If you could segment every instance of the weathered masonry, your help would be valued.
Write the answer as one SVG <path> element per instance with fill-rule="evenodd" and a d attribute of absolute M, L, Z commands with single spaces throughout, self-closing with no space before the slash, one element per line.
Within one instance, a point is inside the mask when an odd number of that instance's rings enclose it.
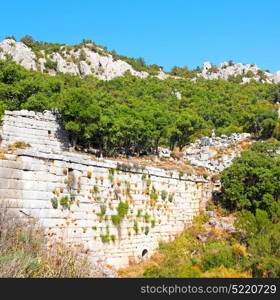
<path fill-rule="evenodd" d="M 212 183 L 199 175 L 180 174 L 176 171 L 165 170 L 152 167 L 146 167 L 110 160 L 93 160 L 91 156 L 62 151 L 64 147 L 55 136 L 50 136 L 50 140 L 57 144 L 54 151 L 48 149 L 47 142 L 50 124 L 45 124 L 42 134 L 44 139 L 39 136 L 33 144 L 32 135 L 27 135 L 28 131 L 18 131 L 17 135 L 10 135 L 8 140 L 5 129 L 9 127 L 9 132 L 13 132 L 15 126 L 11 124 L 11 119 L 15 120 L 19 113 L 22 124 L 29 128 L 29 123 L 33 125 L 32 130 L 38 131 L 35 124 L 47 115 L 24 111 L 7 113 L 0 134 L 5 147 L 1 147 L 0 158 L 0 202 L 4 202 L 22 217 L 36 218 L 45 229 L 51 240 L 57 238 L 74 246 L 82 245 L 87 249 L 92 261 L 106 263 L 117 268 L 126 266 L 130 263 L 138 262 L 147 257 L 156 249 L 160 240 L 169 241 L 191 224 L 193 218 L 204 206 L 207 200 L 211 198 Z M 29 149 L 18 149 L 8 150 L 8 141 L 12 143 L 19 141 L 30 143 Z M 18 128 L 20 123 L 14 122 Z"/>

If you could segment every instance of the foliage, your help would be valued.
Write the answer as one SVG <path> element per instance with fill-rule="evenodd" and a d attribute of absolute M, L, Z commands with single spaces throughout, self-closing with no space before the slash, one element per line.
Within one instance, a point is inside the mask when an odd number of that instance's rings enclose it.
<path fill-rule="evenodd" d="M 57 209 L 58 205 L 58 199 L 56 197 L 52 197 L 54 198 L 51 198 L 51 203 L 53 208 L 56 209 Z"/>
<path fill-rule="evenodd" d="M 122 218 L 124 218 L 128 211 L 129 207 L 128 203 L 126 202 L 124 202 L 120 201 L 118 205 L 117 212 L 118 210 L 118 215 Z"/>
<path fill-rule="evenodd" d="M 257 209 L 255 214 L 246 210 L 241 211 L 237 220 L 236 225 L 239 230 L 240 237 L 246 242 L 249 254 L 250 252 L 249 263 L 254 277 L 268 277 L 279 278 L 280 274 L 280 221 L 278 218 L 277 222 L 272 222 L 267 212 L 262 210 Z"/>
<path fill-rule="evenodd" d="M 105 215 L 106 213 L 106 208 L 107 210 L 106 205 L 102 204 L 101 206 L 100 204 L 100 213 L 96 214 L 101 217 Z"/>
<path fill-rule="evenodd" d="M 145 235 L 148 235 L 150 229 L 149 226 L 145 226 L 145 232 L 144 230 Z"/>
<path fill-rule="evenodd" d="M 227 274 L 230 277 L 249 277 L 250 273 L 247 269 L 246 259 L 244 255 L 240 255 L 236 250 L 236 243 L 232 243 L 230 239 L 220 240 L 216 237 L 204 243 L 198 240 L 196 236 L 203 231 L 202 225 L 207 221 L 203 216 L 196 219 L 192 227 L 188 229 L 180 236 L 170 243 L 161 242 L 159 248 L 159 254 L 162 258 L 160 263 L 155 264 L 150 267 L 146 268 L 142 275 L 145 277 L 162 277 L 166 278 L 175 277 L 197 277 L 201 278 L 206 277 L 223 277 L 223 274 Z M 221 275 L 220 270 L 224 270 Z"/>
<path fill-rule="evenodd" d="M 60 200 L 60 205 L 65 208 L 70 209 L 71 201 L 69 197 L 70 196 L 63 196 Z"/>
<path fill-rule="evenodd" d="M 250 151 L 243 152 L 240 158 L 235 158 L 233 165 L 222 172 L 221 183 L 222 181 L 222 202 L 224 206 L 232 209 L 247 209 L 255 213 L 257 209 L 261 209 L 267 211 L 270 217 L 277 220 L 280 216 L 279 200 L 280 184 L 280 170 L 279 161 L 275 152 L 279 146 L 279 142 L 269 142 L 267 143 L 257 143 L 251 147 Z"/>
<path fill-rule="evenodd" d="M 54 77 L 49 75 L 27 70 L 11 61 L 0 61 L 0 113 L 5 110 L 26 109 L 40 111 L 47 109 L 58 109 L 61 114 L 63 124 L 69 132 L 73 147 L 98 147 L 104 155 L 109 156 L 123 153 L 128 155 L 135 154 L 143 154 L 156 150 L 160 146 L 173 148 L 177 146 L 181 149 L 196 138 L 210 133 L 214 127 L 217 135 L 246 131 L 261 137 L 280 136 L 280 128 L 275 107 L 275 103 L 280 100 L 280 87 L 276 84 L 261 84 L 254 81 L 242 85 L 238 83 L 221 80 L 200 80 L 193 82 L 181 79 L 170 78 L 163 80 L 154 77 L 140 78 L 127 74 L 109 81 L 103 81 L 90 76 L 82 78 L 68 74 L 58 74 Z M 32 46 L 36 51 L 64 47 L 63 45 L 49 45 L 42 43 L 36 42 Z M 55 68 L 55 62 L 50 61 L 46 63 L 48 68 Z M 177 90 L 183 97 L 179 100 L 174 93 Z M 144 64 L 139 60 L 138 64 Z"/>
<path fill-rule="evenodd" d="M 99 187 L 96 185 L 94 185 L 92 191 L 94 193 L 98 193 L 99 191 Z"/>
<path fill-rule="evenodd" d="M 235 159 L 232 166 L 223 171 L 221 179 L 222 185 L 222 191 L 220 199 L 224 205 L 232 210 L 239 210 L 235 224 L 238 231 L 238 238 L 246 245 L 249 255 L 247 259 L 247 264 L 251 271 L 254 277 L 280 277 L 280 208 L 279 198 L 280 184 L 279 185 L 280 173 L 279 154 L 276 153 L 280 146 L 279 142 L 275 140 L 269 140 L 266 142 L 256 142 L 251 146 L 251 150 L 242 154 L 240 158 Z"/>
<path fill-rule="evenodd" d="M 83 249 L 79 249 L 74 250 L 66 246 L 62 243 L 57 243 L 47 246 L 47 242 L 45 238 L 43 229 L 38 226 L 35 222 L 29 223 L 23 221 L 7 209 L 1 205 L 0 212 L 0 277 L 3 278 L 11 277 L 16 278 L 71 278 L 90 277 L 90 265 L 87 258 L 78 253 Z"/>
<path fill-rule="evenodd" d="M 150 195 L 151 200 L 156 201 L 158 199 L 158 195 L 156 190 L 154 186 L 153 185 Z"/>
<path fill-rule="evenodd" d="M 57 62 L 55 62 L 49 59 L 47 59 L 45 65 L 45 66 L 47 69 L 51 69 L 56 70 L 57 66 Z"/>
<path fill-rule="evenodd" d="M 109 243 L 111 239 L 109 228 L 107 225 L 106 230 L 106 234 L 104 235 L 100 235 L 101 239 L 103 243 Z"/>
<path fill-rule="evenodd" d="M 163 201 L 165 201 L 168 195 L 168 192 L 166 190 L 162 190 L 161 193 L 161 197 Z"/>
<path fill-rule="evenodd" d="M 139 229 L 138 222 L 136 221 L 134 221 L 134 225 L 133 228 L 135 232 L 136 236 L 139 232 Z"/>
<path fill-rule="evenodd" d="M 115 226 L 119 226 L 121 223 L 123 219 L 128 212 L 129 208 L 129 206 L 127 202 L 124 202 L 120 201 L 118 205 L 117 212 L 119 213 L 116 215 L 112 215 L 111 218 L 112 222 Z"/>
<path fill-rule="evenodd" d="M 119 226 L 121 222 L 122 219 L 121 218 L 119 215 L 112 215 L 111 218 L 112 222 L 115 226 Z"/>

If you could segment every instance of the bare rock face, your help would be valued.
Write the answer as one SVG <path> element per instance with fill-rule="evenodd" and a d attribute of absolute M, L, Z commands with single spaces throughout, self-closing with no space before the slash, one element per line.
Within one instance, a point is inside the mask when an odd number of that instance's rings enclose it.
<path fill-rule="evenodd" d="M 37 70 L 37 67 L 35 61 L 36 56 L 35 55 L 29 47 L 28 47 L 24 44 L 20 42 L 17 42 L 12 39 L 6 39 L 0 43 L 0 59 L 7 59 L 11 58 L 14 61 L 18 63 L 28 70 Z"/>
<path fill-rule="evenodd" d="M 275 83 L 279 83 L 280 81 L 280 71 L 279 71 L 275 73 L 273 77 L 273 80 Z"/>
<path fill-rule="evenodd" d="M 266 82 L 274 82 L 275 75 L 268 72 L 262 70 L 253 64 L 246 64 L 229 62 L 225 62 L 216 67 L 209 62 L 205 62 L 203 65 L 202 72 L 198 75 L 210 80 L 221 79 L 228 80 L 230 76 L 234 76 L 241 75 L 243 78 L 243 83 L 246 83 L 253 79 L 257 81 Z M 279 82 L 280 80 L 280 72 L 279 74 Z"/>
<path fill-rule="evenodd" d="M 145 78 L 149 76 L 156 77 L 162 80 L 169 78 L 170 76 L 160 69 L 157 75 L 150 75 L 148 72 L 135 70 L 130 64 L 123 60 L 118 59 L 100 47 L 96 47 L 91 43 L 75 46 L 69 46 L 63 45 L 57 50 L 50 54 L 43 50 L 35 53 L 27 46 L 23 42 L 18 42 L 12 39 L 5 39 L 0 44 L 0 59 L 14 61 L 21 65 L 28 70 L 33 70 L 47 73 L 50 75 L 55 75 L 59 72 L 82 76 L 91 75 L 102 80 L 110 80 L 117 77 L 124 76 L 127 71 L 133 75 L 141 78 Z M 228 80 L 230 76 L 242 75 L 242 83 L 246 83 L 253 79 L 262 82 L 275 83 L 280 82 L 280 71 L 273 75 L 273 74 L 262 70 L 255 65 L 227 62 L 220 64 L 220 66 L 215 66 L 208 62 L 203 63 L 202 72 L 197 75 L 192 81 L 196 81 L 199 76 L 209 80 L 221 79 Z M 174 78 L 180 79 L 180 77 L 171 76 Z M 50 67 L 50 62 L 55 64 Z"/>
<path fill-rule="evenodd" d="M 65 47 L 61 46 L 59 52 L 55 52 L 51 54 L 46 54 L 44 50 L 40 50 L 40 57 L 37 57 L 33 50 L 21 42 L 17 42 L 12 39 L 4 39 L 0 44 L 0 59 L 8 59 L 16 62 L 29 70 L 33 70 L 47 73 L 51 75 L 55 75 L 59 72 L 72 74 L 80 76 L 92 75 L 102 80 L 110 80 L 116 77 L 123 76 L 126 72 L 130 72 L 132 75 L 144 78 L 149 76 L 148 72 L 141 71 L 143 72 L 136 71 L 131 65 L 124 61 L 119 59 L 115 59 L 112 55 L 107 53 L 102 48 L 93 48 L 91 44 L 87 44 L 79 48 L 66 49 Z M 161 70 L 155 77 L 162 79 L 168 78 L 169 76 Z M 47 61 L 55 62 L 55 66 L 52 68 L 47 67 Z"/>

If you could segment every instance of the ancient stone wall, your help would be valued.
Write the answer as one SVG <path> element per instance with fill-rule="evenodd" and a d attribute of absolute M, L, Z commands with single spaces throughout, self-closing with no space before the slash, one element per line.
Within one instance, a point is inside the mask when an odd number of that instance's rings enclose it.
<path fill-rule="evenodd" d="M 58 116 L 46 110 L 44 113 L 36 113 L 32 111 L 22 110 L 20 111 L 6 111 L 3 119 L 2 126 L 0 128 L 1 146 L 8 146 L 16 142 L 24 142 L 37 149 L 44 152 L 59 152 L 68 149 L 69 142 L 67 132 L 63 130 L 58 121 Z"/>
<path fill-rule="evenodd" d="M 26 111 L 6 111 L 0 133 L 2 141 L 0 146 L 0 204 L 5 206 L 16 212 L 21 217 L 26 219 L 35 218 L 45 230 L 50 242 L 57 239 L 76 247 L 82 245 L 89 254 L 90 259 L 96 263 L 104 263 L 117 268 L 126 266 L 130 263 L 140 261 L 150 256 L 158 246 L 159 240 L 170 241 L 190 225 L 194 216 L 204 209 L 206 201 L 211 198 L 212 184 L 205 176 L 172 170 L 168 170 L 119 161 L 98 159 L 89 155 L 73 153 L 61 150 L 69 148 L 67 136 L 57 121 L 57 117 L 49 112 L 37 113 Z M 18 149 L 27 143 L 31 146 Z M 13 142 L 18 145 L 12 147 Z"/>
<path fill-rule="evenodd" d="M 107 160 L 101 161 L 93 160 L 88 156 L 65 152 L 59 155 L 39 152 L 32 150 L 19 150 L 9 154 L 2 154 L 0 161 L 0 202 L 6 201 L 7 205 L 24 218 L 36 218 L 45 229 L 48 236 L 60 239 L 74 246 L 83 245 L 90 254 L 92 261 L 106 263 L 117 268 L 126 266 L 132 262 L 138 262 L 152 254 L 157 247 L 160 240 L 169 241 L 191 224 L 193 217 L 204 207 L 205 203 L 211 196 L 212 184 L 201 176 L 188 175 L 150 167 L 142 168 Z M 118 212 L 121 203 L 128 203 L 128 211 Z M 123 218 L 116 223 L 117 216 L 123 214 Z"/>

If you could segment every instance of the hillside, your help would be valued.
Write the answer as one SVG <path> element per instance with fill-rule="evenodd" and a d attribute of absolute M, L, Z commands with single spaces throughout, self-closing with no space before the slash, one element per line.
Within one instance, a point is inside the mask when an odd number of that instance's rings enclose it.
<path fill-rule="evenodd" d="M 60 72 L 72 74 L 81 76 L 92 75 L 97 78 L 104 80 L 109 80 L 119 76 L 123 76 L 125 72 L 129 72 L 133 75 L 143 78 L 153 75 L 159 78 L 164 79 L 168 77 L 158 65 L 147 66 L 142 58 L 137 60 L 123 56 L 117 55 L 115 51 L 109 52 L 103 47 L 97 45 L 91 41 L 83 41 L 81 44 L 72 46 L 59 44 L 41 43 L 34 41 L 30 36 L 22 39 L 23 42 L 18 42 L 10 38 L 3 40 L 0 44 L 0 59 L 6 59 L 14 61 L 18 63 L 28 70 L 33 70 L 54 75 Z"/>
<path fill-rule="evenodd" d="M 164 72 L 161 67 L 155 64 L 151 65 L 147 65 L 142 57 L 136 59 L 117 54 L 115 51 L 108 51 L 106 47 L 98 46 L 91 40 L 85 40 L 77 45 L 68 45 L 34 41 L 31 36 L 24 36 L 21 41 L 17 41 L 12 37 L 6 37 L 0 44 L 0 59 L 4 59 L 14 61 L 28 70 L 33 70 L 53 75 L 60 73 L 67 73 L 81 76 L 92 75 L 97 78 L 103 80 L 110 80 L 117 77 L 122 76 L 128 71 L 133 75 L 141 78 L 145 78 L 149 76 L 154 76 L 160 79 L 166 79 L 171 76 L 175 78 L 184 78 L 195 81 L 203 78 L 209 80 L 219 79 L 232 80 L 241 83 L 245 83 L 254 80 L 262 82 L 276 83 L 280 81 L 280 71 L 273 74 L 259 68 L 254 64 L 249 64 L 235 63 L 231 61 L 222 63 L 219 67 L 206 61 L 201 68 L 196 70 L 190 70 L 186 67 L 180 67 L 174 66 L 170 72 Z"/>
<path fill-rule="evenodd" d="M 99 266 L 104 263 L 107 276 L 115 276 L 106 265 L 118 268 L 145 261 L 138 271 L 128 269 L 120 271 L 121 276 L 170 277 L 215 277 L 221 274 L 233 277 L 271 277 L 280 276 L 279 234 L 280 150 L 280 95 L 279 72 L 274 75 L 253 65 L 229 62 L 216 66 L 206 62 L 201 69 L 191 70 L 174 66 L 170 72 L 164 72 L 158 65 L 146 65 L 142 58 L 136 59 L 125 57 L 89 41 L 74 46 L 38 42 L 27 36 L 19 42 L 10 37 L 0 43 L 0 198 L 21 216 L 42 220 L 47 239 L 53 237 L 67 238 L 67 244 L 86 247 L 83 251 Z M 31 249 L 32 262 L 44 260 L 36 272 L 29 272 L 24 262 L 19 271 L 24 276 L 39 276 L 45 267 L 52 268 L 52 264 L 41 250 L 38 255 Z M 8 270 L 19 254 L 3 244 L 3 260 Z M 152 256 L 160 240 L 164 240 L 154 261 Z M 91 276 L 80 271 L 81 265 L 73 263 L 73 268 L 78 267 L 78 276 Z M 21 250 L 30 254 L 22 243 L 16 239 Z M 198 222 L 191 228 L 192 221 L 199 213 Z M 72 277 L 76 272 L 66 270 Z M 12 234 L 17 236 L 17 230 L 12 229 Z M 62 272 L 60 266 L 54 274 Z M 74 254 L 68 253 L 72 261 Z"/>

